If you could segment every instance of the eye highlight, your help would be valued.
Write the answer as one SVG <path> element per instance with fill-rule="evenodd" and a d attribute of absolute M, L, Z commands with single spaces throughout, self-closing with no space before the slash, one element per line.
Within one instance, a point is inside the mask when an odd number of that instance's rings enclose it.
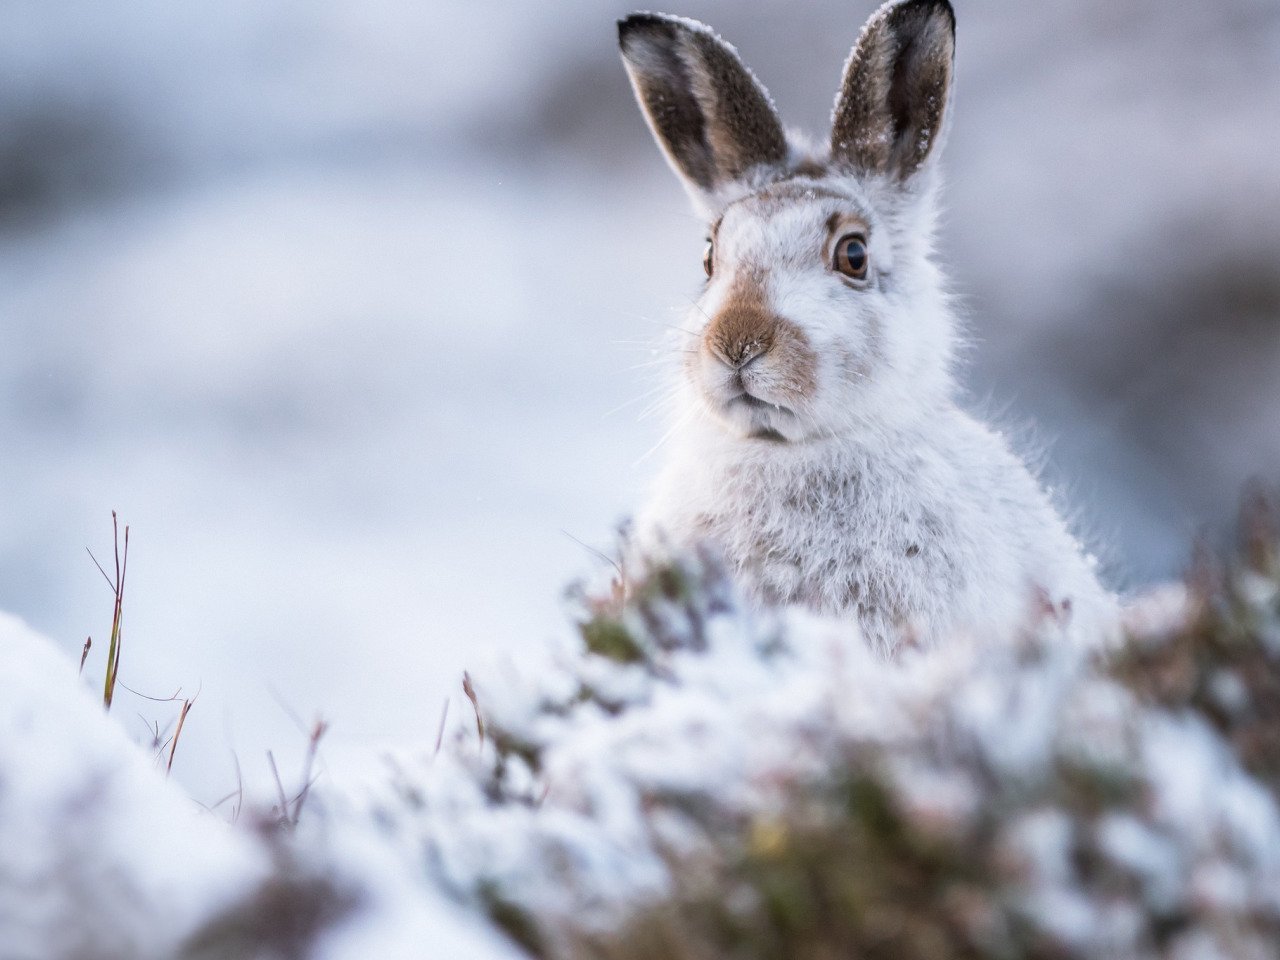
<path fill-rule="evenodd" d="M 713 275 L 714 263 L 714 245 L 712 241 L 708 239 L 703 258 L 703 266 L 707 277 L 709 278 Z"/>
<path fill-rule="evenodd" d="M 833 261 L 833 269 L 851 279 L 861 280 L 866 278 L 869 266 L 869 256 L 865 236 L 859 233 L 842 236 L 835 246 Z"/>

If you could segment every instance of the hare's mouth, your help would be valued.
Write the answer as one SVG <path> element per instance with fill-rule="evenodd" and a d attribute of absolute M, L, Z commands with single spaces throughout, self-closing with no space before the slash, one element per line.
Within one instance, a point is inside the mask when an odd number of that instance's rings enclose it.
<path fill-rule="evenodd" d="M 723 410 L 736 424 L 747 438 L 786 442 L 795 418 L 794 412 L 786 406 L 768 401 L 743 390 L 723 402 Z"/>
<path fill-rule="evenodd" d="M 749 409 L 792 415 L 792 410 L 782 405 L 764 400 L 745 391 L 728 399 L 726 406 L 731 407 L 738 403 Z"/>

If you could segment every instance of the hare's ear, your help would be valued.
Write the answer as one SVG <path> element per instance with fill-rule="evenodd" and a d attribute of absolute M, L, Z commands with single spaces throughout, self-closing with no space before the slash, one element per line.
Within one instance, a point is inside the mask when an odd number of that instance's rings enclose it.
<path fill-rule="evenodd" d="M 788 150 L 783 127 L 766 90 L 743 64 L 735 50 L 700 22 L 666 15 L 643 13 L 618 21 L 621 54 L 643 114 L 674 169 L 695 193 L 710 193 L 720 185 L 739 179 L 755 165 L 784 165 Z"/>
<path fill-rule="evenodd" d="M 887 175 L 901 182 L 910 179 L 939 149 L 946 119 L 953 68 L 955 23 L 954 12 L 948 0 L 901 0 L 884 4 L 868 21 L 847 63 L 834 109 L 831 142 L 832 158 L 860 172 Z"/>

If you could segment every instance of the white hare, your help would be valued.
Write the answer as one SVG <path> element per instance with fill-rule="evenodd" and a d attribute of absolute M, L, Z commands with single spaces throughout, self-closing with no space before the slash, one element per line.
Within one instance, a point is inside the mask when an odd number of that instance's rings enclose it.
<path fill-rule="evenodd" d="M 957 326 L 932 255 L 940 149 L 948 121 L 954 45 L 954 13 L 947 0 L 904 0 L 883 5 L 868 21 L 846 65 L 827 147 L 817 150 L 785 132 L 770 97 L 731 47 L 700 22 L 659 14 L 636 14 L 619 22 L 620 47 L 638 102 L 659 144 L 707 224 L 706 283 L 692 312 L 677 400 L 680 411 L 652 500 L 637 520 L 639 548 L 650 551 L 708 543 L 721 550 L 750 596 L 765 603 L 799 603 L 826 614 L 855 614 L 869 641 L 888 652 L 907 638 L 928 644 L 952 635 L 1011 636 L 1040 608 L 1067 612 L 1080 636 L 1100 636 L 1116 605 L 1033 475 L 997 434 L 958 408 L 952 373 Z"/>

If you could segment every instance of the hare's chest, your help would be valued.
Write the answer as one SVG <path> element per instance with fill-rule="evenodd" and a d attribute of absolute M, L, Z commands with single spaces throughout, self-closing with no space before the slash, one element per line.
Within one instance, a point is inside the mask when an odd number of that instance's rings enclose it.
<path fill-rule="evenodd" d="M 829 613 L 856 612 L 865 621 L 886 629 L 914 622 L 929 622 L 964 586 L 954 548 L 954 521 L 945 503 L 927 500 L 897 476 L 888 476 L 865 469 L 804 474 L 787 479 L 748 476 L 723 478 L 718 509 L 708 510 L 698 520 L 704 538 L 718 542 L 748 589 L 767 602 L 798 603 Z"/>

